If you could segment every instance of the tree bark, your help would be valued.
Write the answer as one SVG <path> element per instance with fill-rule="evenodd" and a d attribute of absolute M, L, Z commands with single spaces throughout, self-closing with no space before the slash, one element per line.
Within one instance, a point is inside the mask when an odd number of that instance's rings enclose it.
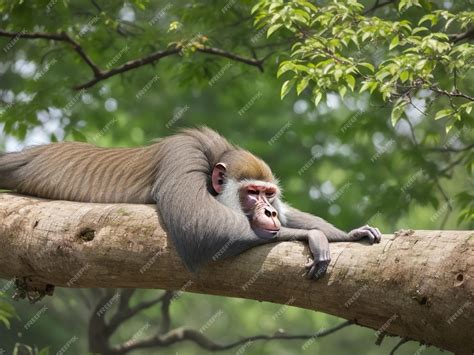
<path fill-rule="evenodd" d="M 381 244 L 370 246 L 364 243 L 332 243 L 332 260 L 326 276 L 318 281 L 306 280 L 302 275 L 309 256 L 308 248 L 301 242 L 287 242 L 260 246 L 231 259 L 215 262 L 204 267 L 195 275 L 185 269 L 160 224 L 154 205 L 106 204 L 94 204 L 46 200 L 4 193 L 0 197 L 0 278 L 25 277 L 33 283 L 41 283 L 64 287 L 110 287 L 157 288 L 245 298 L 278 303 L 320 311 L 351 320 L 376 330 L 374 336 L 395 335 L 424 342 L 461 354 L 471 354 L 474 350 L 474 231 L 400 231 L 393 235 L 384 235 Z"/>

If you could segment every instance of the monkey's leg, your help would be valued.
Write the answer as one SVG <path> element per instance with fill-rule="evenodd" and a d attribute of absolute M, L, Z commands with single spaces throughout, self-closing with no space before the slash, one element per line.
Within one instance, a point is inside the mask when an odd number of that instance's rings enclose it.
<path fill-rule="evenodd" d="M 380 242 L 381 238 L 381 233 L 378 228 L 375 228 L 367 225 L 353 230 L 347 233 L 337 228 L 328 222 L 321 218 L 298 210 L 292 207 L 288 206 L 285 209 L 285 213 L 286 221 L 285 226 L 291 228 L 311 230 L 313 229 L 320 230 L 327 238 L 329 242 L 346 242 L 357 241 L 364 238 L 367 238 L 371 244 Z"/>
<path fill-rule="evenodd" d="M 306 277 L 310 279 L 318 279 L 325 275 L 328 266 L 330 262 L 330 252 L 328 238 L 319 230 L 313 230 L 295 229 L 282 227 L 277 235 L 276 241 L 290 241 L 294 240 L 307 241 L 313 257 L 312 261 L 305 265 L 307 269 Z"/>

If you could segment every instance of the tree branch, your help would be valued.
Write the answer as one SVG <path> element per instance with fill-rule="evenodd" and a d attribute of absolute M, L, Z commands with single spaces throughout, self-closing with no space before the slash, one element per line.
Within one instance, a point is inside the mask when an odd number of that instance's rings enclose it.
<path fill-rule="evenodd" d="M 31 39 L 44 39 L 68 43 L 78 54 L 81 58 L 91 69 L 94 75 L 93 79 L 79 85 L 74 86 L 75 90 L 87 89 L 95 85 L 99 82 L 107 79 L 111 77 L 128 71 L 146 65 L 156 62 L 165 57 L 173 55 L 180 54 L 183 47 L 180 45 L 170 48 L 152 53 L 144 57 L 132 60 L 118 67 L 113 68 L 109 70 L 101 70 L 99 66 L 93 62 L 91 58 L 86 53 L 79 43 L 76 41 L 65 32 L 59 34 L 39 32 L 13 32 L 0 29 L 0 37 Z M 197 52 L 209 54 L 222 57 L 256 67 L 262 72 L 264 59 L 248 58 L 217 48 L 199 45 L 195 47 Z"/>
<path fill-rule="evenodd" d="M 163 335 L 157 335 L 152 338 L 143 341 L 128 345 L 125 345 L 118 349 L 119 350 L 125 353 L 133 350 L 164 346 L 168 346 L 175 343 L 185 341 L 191 341 L 206 350 L 213 351 L 221 351 L 230 349 L 242 345 L 249 344 L 255 341 L 262 340 L 274 340 L 278 339 L 283 340 L 300 340 L 321 338 L 353 324 L 351 321 L 346 321 L 332 328 L 322 330 L 312 334 L 292 335 L 278 332 L 273 335 L 258 335 L 246 337 L 236 341 L 226 344 L 220 344 L 215 342 L 198 331 L 187 327 L 182 327 L 174 329 Z"/>
<path fill-rule="evenodd" d="M 156 62 L 163 58 L 168 56 L 175 55 L 181 52 L 181 47 L 177 47 L 164 50 L 158 51 L 151 54 L 142 58 L 130 61 L 118 67 L 105 71 L 101 72 L 101 74 L 97 76 L 85 83 L 75 86 L 74 89 L 77 90 L 87 89 L 93 86 L 99 82 L 109 78 L 118 74 L 124 73 L 130 70 L 149 64 Z"/>
<path fill-rule="evenodd" d="M 373 12 L 378 9 L 391 4 L 396 2 L 394 1 L 396 0 L 389 0 L 385 2 L 381 3 L 380 4 L 380 0 L 376 0 L 373 6 L 362 13 L 365 15 L 367 15 Z"/>
<path fill-rule="evenodd" d="M 430 90 L 434 92 L 445 96 L 452 97 L 459 97 L 467 99 L 471 101 L 474 101 L 474 97 L 468 95 L 460 92 L 451 91 L 451 92 L 441 89 L 435 86 L 430 86 L 429 89 Z"/>
<path fill-rule="evenodd" d="M 450 36 L 450 40 L 454 43 L 457 43 L 462 41 L 466 39 L 471 40 L 473 40 L 474 38 L 474 28 L 471 28 L 471 29 L 465 32 L 453 35 Z"/>
<path fill-rule="evenodd" d="M 370 246 L 364 243 L 331 243 L 332 260 L 327 275 L 318 281 L 306 280 L 302 275 L 310 253 L 306 245 L 299 242 L 286 242 L 255 247 L 236 257 L 212 263 L 203 267 L 195 274 L 188 272 L 162 228 L 154 205 L 100 204 L 54 201 L 3 193 L 0 197 L 0 278 L 10 279 L 14 277 L 27 278 L 31 283 L 67 287 L 99 287 L 158 288 L 245 298 L 284 304 L 329 313 L 377 330 L 381 333 L 422 341 L 461 354 L 474 351 L 474 339 L 471 335 L 474 319 L 472 296 L 474 292 L 474 231 L 402 231 L 392 235 L 384 235 L 381 244 Z M 117 301 L 116 296 L 109 293 L 96 308 L 96 317 L 90 321 L 92 339 L 104 335 L 102 309 Z M 165 343 L 188 334 L 186 329 L 169 331 L 167 337 L 156 340 Z"/>
<path fill-rule="evenodd" d="M 474 149 L 474 144 L 471 144 L 464 147 L 457 148 L 446 146 L 448 147 L 439 147 L 427 148 L 428 153 L 429 152 L 433 152 L 452 153 L 463 152 L 469 150 Z"/>
<path fill-rule="evenodd" d="M 406 338 L 402 338 L 395 346 L 390 352 L 389 355 L 394 355 L 397 349 L 410 340 Z"/>
<path fill-rule="evenodd" d="M 211 54 L 224 57 L 229 59 L 247 64 L 253 66 L 257 67 L 262 73 L 263 71 L 263 60 L 245 58 L 241 56 L 233 54 L 234 53 L 227 52 L 221 49 L 211 47 L 203 46 L 197 46 L 196 50 L 203 53 Z"/>
<path fill-rule="evenodd" d="M 13 32 L 2 30 L 0 28 L 0 37 L 4 37 L 30 39 L 44 39 L 56 41 L 63 42 L 70 44 L 78 54 L 81 58 L 91 69 L 93 73 L 96 77 L 101 75 L 101 70 L 90 58 L 84 51 L 82 47 L 71 37 L 65 32 L 61 32 L 60 34 L 56 34 L 40 32 Z"/>

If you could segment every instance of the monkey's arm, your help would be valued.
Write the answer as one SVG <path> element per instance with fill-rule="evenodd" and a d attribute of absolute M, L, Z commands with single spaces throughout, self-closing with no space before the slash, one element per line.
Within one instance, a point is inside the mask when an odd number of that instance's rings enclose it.
<path fill-rule="evenodd" d="M 293 241 L 291 240 L 307 241 L 313 258 L 313 260 L 306 264 L 307 272 L 306 277 L 311 278 L 318 279 L 324 275 L 330 262 L 330 252 L 328 240 L 324 233 L 319 230 L 314 229 L 310 230 L 282 227 L 277 236 L 276 241 Z"/>
<path fill-rule="evenodd" d="M 378 229 L 367 225 L 353 230 L 347 233 L 337 228 L 328 222 L 321 218 L 302 211 L 285 204 L 284 207 L 285 221 L 284 225 L 289 228 L 309 230 L 315 229 L 323 232 L 329 242 L 333 242 L 356 241 L 367 237 L 371 244 L 380 242 L 381 234 Z"/>

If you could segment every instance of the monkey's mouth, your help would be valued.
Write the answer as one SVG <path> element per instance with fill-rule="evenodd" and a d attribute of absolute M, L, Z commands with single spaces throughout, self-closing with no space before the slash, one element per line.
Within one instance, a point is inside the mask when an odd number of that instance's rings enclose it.
<path fill-rule="evenodd" d="M 271 239 L 275 237 L 279 231 L 279 229 L 269 229 L 259 228 L 255 228 L 254 230 L 258 237 L 262 238 L 263 239 Z"/>
<path fill-rule="evenodd" d="M 279 229 L 265 229 L 263 230 L 272 234 L 277 234 L 279 231 Z"/>

